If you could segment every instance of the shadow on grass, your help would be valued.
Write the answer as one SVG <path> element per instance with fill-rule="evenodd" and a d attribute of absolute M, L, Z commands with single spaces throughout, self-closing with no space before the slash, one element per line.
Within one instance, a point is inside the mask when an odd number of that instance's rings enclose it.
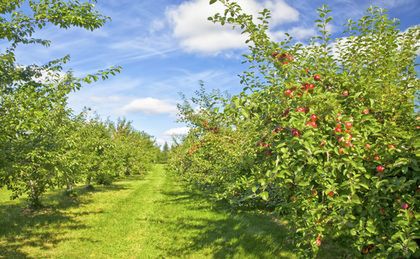
<path fill-rule="evenodd" d="M 169 228 L 174 233 L 180 233 L 184 231 L 197 234 L 192 238 L 188 238 L 191 242 L 180 248 L 173 248 L 168 256 L 181 257 L 187 256 L 197 251 L 211 250 L 211 254 L 212 258 L 247 258 L 290 258 L 297 257 L 294 252 L 294 245 L 291 238 L 292 234 L 286 225 L 282 224 L 276 217 L 270 215 L 270 209 L 258 212 L 258 209 L 245 208 L 245 210 L 237 211 L 233 210 L 231 206 L 225 202 L 213 200 L 209 193 L 201 190 L 186 190 L 184 187 L 184 191 L 174 192 L 163 192 L 167 197 L 167 204 L 178 204 L 189 210 L 194 211 L 198 215 L 204 215 L 208 213 L 219 215 L 228 215 L 223 217 L 179 217 L 172 219 L 168 219 L 160 223 Z M 325 240 L 325 244 L 320 251 L 316 258 L 354 258 L 354 254 L 345 242 L 346 238 L 343 236 L 336 239 Z M 165 249 L 164 246 L 159 249 Z"/>
<path fill-rule="evenodd" d="M 213 258 L 226 258 L 239 257 L 243 256 L 257 258 L 289 258 L 292 253 L 292 247 L 290 242 L 287 238 L 289 233 L 284 226 L 273 221 L 271 217 L 262 213 L 245 211 L 241 212 L 232 212 L 228 204 L 221 202 L 212 201 L 208 194 L 202 191 L 188 190 L 177 192 L 163 192 L 167 197 L 168 204 L 173 203 L 183 207 L 194 214 L 194 217 L 184 216 L 167 219 L 160 223 L 171 230 L 175 234 L 175 238 L 183 233 L 194 233 L 192 237 L 188 236 L 187 241 L 179 247 L 172 247 L 169 252 L 168 256 L 178 257 L 182 257 L 190 255 L 198 251 L 209 251 Z M 168 247 L 157 247 L 161 250 L 168 250 Z"/>
<path fill-rule="evenodd" d="M 123 185 L 111 185 L 109 186 L 99 186 L 92 189 L 81 187 L 75 189 L 76 196 L 72 197 L 68 196 L 62 191 L 58 191 L 47 194 L 43 200 L 44 207 L 34 211 L 28 210 L 26 201 L 20 201 L 17 203 L 12 203 L 0 204 L 0 258 L 29 258 L 32 256 L 24 252 L 22 248 L 36 248 L 46 250 L 53 248 L 59 243 L 66 240 L 63 235 L 69 231 L 88 228 L 87 226 L 79 222 L 76 218 L 82 215 L 93 214 L 98 214 L 103 212 L 90 211 L 80 212 L 69 211 L 69 209 L 92 203 L 91 193 L 110 191 L 116 191 L 128 188 Z"/>

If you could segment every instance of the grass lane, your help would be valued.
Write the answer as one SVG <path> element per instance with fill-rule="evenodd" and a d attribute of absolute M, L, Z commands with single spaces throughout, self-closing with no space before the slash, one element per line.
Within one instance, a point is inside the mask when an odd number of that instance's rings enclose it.
<path fill-rule="evenodd" d="M 98 187 L 93 191 L 79 189 L 77 199 L 67 197 L 58 192 L 49 194 L 44 202 L 48 206 L 39 212 L 31 213 L 24 210 L 24 201 L 9 201 L 5 191 L 0 191 L 0 257 L 13 258 L 274 258 L 292 258 L 293 254 L 287 244 L 287 231 L 280 225 L 275 223 L 267 216 L 253 212 L 231 213 L 226 207 L 211 200 L 203 193 L 188 190 L 171 176 L 165 173 L 163 167 L 159 165 L 145 177 L 133 177 L 120 181 L 109 187 Z"/>

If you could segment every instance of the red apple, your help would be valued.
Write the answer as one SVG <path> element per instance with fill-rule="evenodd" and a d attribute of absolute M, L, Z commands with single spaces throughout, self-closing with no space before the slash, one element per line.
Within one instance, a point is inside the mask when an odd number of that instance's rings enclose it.
<path fill-rule="evenodd" d="M 321 76 L 319 74 L 315 74 L 313 78 L 314 78 L 315 81 L 320 81 L 321 80 Z"/>
<path fill-rule="evenodd" d="M 316 122 L 312 121 L 310 121 L 305 124 L 308 126 L 310 126 L 314 128 L 317 128 L 317 126 Z"/>
<path fill-rule="evenodd" d="M 306 112 L 306 108 L 302 107 L 299 107 L 295 110 L 298 112 Z"/>
<path fill-rule="evenodd" d="M 345 97 L 349 96 L 349 93 L 346 89 L 344 92 L 343 90 L 342 96 Z"/>
<path fill-rule="evenodd" d="M 310 117 L 310 120 L 314 122 L 319 118 L 314 114 L 313 113 Z"/>
<path fill-rule="evenodd" d="M 328 194 L 329 197 L 333 197 L 335 195 L 333 191 L 330 191 Z"/>
<path fill-rule="evenodd" d="M 351 129 L 352 127 L 352 123 L 350 122 L 345 122 L 345 125 L 346 129 Z"/>
<path fill-rule="evenodd" d="M 368 149 L 372 148 L 371 147 L 371 145 L 369 144 L 365 144 L 365 148 Z"/>
<path fill-rule="evenodd" d="M 277 127 L 273 129 L 272 133 L 278 133 L 282 131 L 284 129 L 282 127 L 278 126 Z"/>
<path fill-rule="evenodd" d="M 263 142 L 262 147 L 267 148 L 271 146 L 269 143 L 264 143 Z"/>
<path fill-rule="evenodd" d="M 289 89 L 288 89 L 284 91 L 284 95 L 288 97 L 292 97 L 293 93 L 293 91 Z"/>
<path fill-rule="evenodd" d="M 374 158 L 374 160 L 379 161 L 380 160 L 380 156 L 379 155 L 375 155 Z"/>
<path fill-rule="evenodd" d="M 322 243 L 322 239 L 320 235 L 318 235 L 315 241 L 316 246 L 320 247 Z"/>
<path fill-rule="evenodd" d="M 405 203 L 404 202 L 401 206 L 402 209 L 406 210 L 410 207 L 409 204 Z"/>
<path fill-rule="evenodd" d="M 378 165 L 376 168 L 377 172 L 382 173 L 385 169 L 385 167 L 381 165 Z"/>
<path fill-rule="evenodd" d="M 296 129 L 292 129 L 291 132 L 294 137 L 299 137 L 300 136 L 300 132 Z"/>
<path fill-rule="evenodd" d="M 366 115 L 370 113 L 369 109 L 365 109 L 361 112 Z"/>
<path fill-rule="evenodd" d="M 288 53 L 281 53 L 283 54 L 278 54 L 273 57 L 277 58 L 280 61 L 284 63 L 282 64 L 288 64 L 289 61 L 293 61 L 294 59 L 293 55 L 292 55 Z M 272 55 L 273 56 L 274 52 Z"/>

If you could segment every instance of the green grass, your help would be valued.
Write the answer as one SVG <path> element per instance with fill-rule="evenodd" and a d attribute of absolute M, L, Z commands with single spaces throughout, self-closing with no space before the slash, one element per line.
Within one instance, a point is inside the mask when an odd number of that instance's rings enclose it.
<path fill-rule="evenodd" d="M 227 206 L 213 201 L 204 193 L 189 190 L 171 176 L 165 173 L 162 166 L 158 166 L 145 177 L 133 177 L 120 181 L 109 187 L 98 187 L 93 191 L 88 191 L 82 188 L 78 189 L 77 199 L 64 196 L 61 192 L 49 193 L 44 200 L 45 208 L 35 213 L 25 210 L 25 201 L 8 201 L 9 194 L 5 191 L 0 191 L 0 257 L 15 258 L 194 258 L 293 258 L 286 229 L 268 216 L 257 212 L 230 212 Z"/>

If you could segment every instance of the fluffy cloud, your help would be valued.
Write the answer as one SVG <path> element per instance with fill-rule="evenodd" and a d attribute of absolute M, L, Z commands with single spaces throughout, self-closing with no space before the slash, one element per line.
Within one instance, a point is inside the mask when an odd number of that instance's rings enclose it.
<path fill-rule="evenodd" d="M 142 98 L 136 99 L 132 101 L 123 107 L 122 110 L 125 113 L 140 112 L 148 114 L 172 114 L 170 115 L 176 114 L 177 110 L 177 109 L 176 105 L 166 101 L 149 97 L 145 98 Z"/>
<path fill-rule="evenodd" d="M 188 133 L 190 129 L 189 127 L 179 127 L 177 128 L 173 128 L 166 131 L 164 133 L 165 136 L 177 136 L 184 135 L 188 134 Z"/>
<path fill-rule="evenodd" d="M 161 138 L 156 138 L 155 141 L 158 146 L 162 146 L 166 143 L 170 144 L 167 142 L 169 142 L 168 140 Z"/>
<path fill-rule="evenodd" d="M 226 26 L 222 27 L 218 24 L 214 24 L 206 19 L 218 12 L 223 12 L 224 9 L 222 5 L 218 3 L 210 6 L 208 0 L 191 0 L 183 3 L 177 6 L 168 9 L 166 13 L 167 18 L 173 29 L 173 34 L 180 42 L 181 47 L 186 51 L 191 52 L 196 52 L 208 54 L 214 54 L 224 50 L 240 48 L 245 47 L 246 36 L 241 34 L 238 30 L 232 30 L 230 26 Z M 290 6 L 282 0 L 266 0 L 262 1 L 252 0 L 238 0 L 238 2 L 246 13 L 252 14 L 254 17 L 258 17 L 258 12 L 265 8 L 271 9 L 272 13 L 271 24 L 275 26 L 289 22 L 297 21 L 299 18 L 299 12 Z"/>
<path fill-rule="evenodd" d="M 304 40 L 316 35 L 317 33 L 317 31 L 313 28 L 297 27 L 291 28 L 288 32 L 292 37 L 298 40 Z"/>

